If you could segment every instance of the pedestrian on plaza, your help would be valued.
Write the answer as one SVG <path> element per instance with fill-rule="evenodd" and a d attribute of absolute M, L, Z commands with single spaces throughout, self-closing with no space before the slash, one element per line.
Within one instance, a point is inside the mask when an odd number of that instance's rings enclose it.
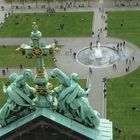
<path fill-rule="evenodd" d="M 113 64 L 113 69 L 116 70 L 116 64 Z"/>
<path fill-rule="evenodd" d="M 114 52 L 116 49 L 114 45 L 113 48 Z"/>
<path fill-rule="evenodd" d="M 92 42 L 90 42 L 90 46 L 92 46 Z"/>
<path fill-rule="evenodd" d="M 55 46 L 59 45 L 58 44 L 58 40 L 54 39 Z"/>
<path fill-rule="evenodd" d="M 129 66 L 131 66 L 131 60 L 129 60 Z"/>
<path fill-rule="evenodd" d="M 98 33 L 98 40 L 99 42 L 100 35 Z"/>
<path fill-rule="evenodd" d="M 92 46 L 90 46 L 90 50 L 92 51 Z"/>
<path fill-rule="evenodd" d="M 92 42 L 90 42 L 90 50 L 92 50 Z"/>
<path fill-rule="evenodd" d="M 9 70 L 9 68 L 7 66 L 6 69 L 7 73 Z"/>
<path fill-rule="evenodd" d="M 125 41 L 123 41 L 123 48 L 125 45 Z"/>
<path fill-rule="evenodd" d="M 106 32 L 107 28 L 107 27 L 105 27 L 104 29 Z"/>
<path fill-rule="evenodd" d="M 92 74 L 92 69 L 93 68 L 89 67 L 89 73 Z"/>
<path fill-rule="evenodd" d="M 128 57 L 126 60 L 126 64 L 128 64 Z"/>
<path fill-rule="evenodd" d="M 91 34 L 92 38 L 94 34 L 94 31 L 92 31 Z"/>
<path fill-rule="evenodd" d="M 98 45 L 99 41 L 96 41 L 96 45 Z"/>
<path fill-rule="evenodd" d="M 104 94 L 104 98 L 106 98 L 107 94 L 105 92 Z"/>
<path fill-rule="evenodd" d="M 70 47 L 70 55 L 72 53 L 72 49 Z"/>
<path fill-rule="evenodd" d="M 130 69 L 130 68 L 128 65 L 127 70 L 128 73 Z"/>
<path fill-rule="evenodd" d="M 101 34 L 102 32 L 102 27 L 100 30 Z"/>
<path fill-rule="evenodd" d="M 102 80 L 104 83 L 107 82 L 107 78 L 105 76 Z"/>
<path fill-rule="evenodd" d="M 114 65 L 115 71 L 117 69 L 117 65 L 115 63 Z"/>
<path fill-rule="evenodd" d="M 21 63 L 19 67 L 20 67 L 20 71 L 21 70 L 23 69 L 23 65 Z"/>
<path fill-rule="evenodd" d="M 113 67 L 113 71 L 114 69 L 114 64 L 112 65 Z"/>
<path fill-rule="evenodd" d="M 117 45 L 117 50 L 119 50 L 119 42 Z"/>
<path fill-rule="evenodd" d="M 132 60 L 133 63 L 135 59 L 135 58 L 133 55 Z"/>
<path fill-rule="evenodd" d="M 2 72 L 3 76 L 6 74 L 5 69 L 2 69 Z"/>
<path fill-rule="evenodd" d="M 73 55 L 74 59 L 76 59 L 76 52 L 74 52 Z"/>
<path fill-rule="evenodd" d="M 126 72 L 128 72 L 128 68 L 126 68 Z"/>
<path fill-rule="evenodd" d="M 107 88 L 104 88 L 103 92 L 104 91 L 105 94 L 107 92 Z"/>

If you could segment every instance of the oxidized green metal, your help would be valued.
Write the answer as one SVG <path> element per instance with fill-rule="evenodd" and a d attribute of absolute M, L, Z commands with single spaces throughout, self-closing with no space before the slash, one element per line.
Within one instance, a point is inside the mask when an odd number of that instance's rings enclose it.
<path fill-rule="evenodd" d="M 18 75 L 15 73 L 11 74 L 9 78 L 12 82 L 11 84 L 6 86 L 4 84 L 3 87 L 3 91 L 9 96 L 6 103 L 4 105 L 0 110 L 0 122 L 1 126 L 4 126 L 10 122 L 14 121 L 18 118 L 22 117 L 28 114 L 34 110 L 34 106 L 35 104 L 33 100 L 32 99 L 34 96 L 33 92 L 34 93 L 36 92 L 35 88 L 29 86 L 29 85 L 25 82 L 34 77 L 33 76 L 32 71 L 29 69 L 27 69 L 23 71 L 23 75 Z"/>
<path fill-rule="evenodd" d="M 40 31 L 39 32 L 38 27 L 34 21 L 33 23 L 33 31 L 31 33 L 31 38 L 32 40 L 29 46 L 27 45 L 25 45 L 22 49 L 26 50 L 25 51 L 25 55 L 29 56 L 33 56 L 35 57 L 36 67 L 36 74 L 34 80 L 35 85 L 36 83 L 36 93 L 37 95 L 33 102 L 35 102 L 37 106 L 44 107 L 48 107 L 52 108 L 52 104 L 49 102 L 53 102 L 53 97 L 49 95 L 47 95 L 48 93 L 47 91 L 48 75 L 46 72 L 43 57 L 43 55 L 47 55 L 48 52 L 50 48 L 55 48 L 55 44 L 50 44 L 52 45 L 47 46 L 45 41 L 40 41 L 40 39 L 42 35 Z"/>
<path fill-rule="evenodd" d="M 78 74 L 76 73 L 72 73 L 70 77 L 70 79 L 67 75 L 57 68 L 51 71 L 51 77 L 56 78 L 58 78 L 61 84 L 61 85 L 55 88 L 54 89 L 54 93 L 57 94 L 58 104 L 58 108 L 60 113 L 67 117 L 77 121 L 84 124 L 84 125 L 92 127 L 97 126 L 99 125 L 100 121 L 100 115 L 97 111 L 93 110 L 89 104 L 88 98 L 87 97 L 89 93 L 90 93 L 92 88 L 90 84 L 88 88 L 86 91 L 83 89 L 81 87 L 77 82 L 77 81 L 79 78 Z"/>
<path fill-rule="evenodd" d="M 77 73 L 72 73 L 70 77 L 57 68 L 53 69 L 49 74 L 46 73 L 43 61 L 43 55 L 47 54 L 50 48 L 55 48 L 54 44 L 47 46 L 45 42 L 40 40 L 42 32 L 38 31 L 38 26 L 33 22 L 33 30 L 31 33 L 31 38 L 32 40 L 30 44 L 22 46 L 22 50 L 25 50 L 25 55 L 30 56 L 34 56 L 36 63 L 36 74 L 34 78 L 35 88 L 29 86 L 26 82 L 31 78 L 33 78 L 32 71 L 28 69 L 24 70 L 23 75 L 18 75 L 14 72 L 9 78 L 13 82 L 8 85 L 3 85 L 3 91 L 8 94 L 9 98 L 5 104 L 0 110 L 0 123 L 2 127 L 13 121 L 15 121 L 20 118 L 27 115 L 31 112 L 36 110 L 36 108 L 47 108 L 61 114 L 86 126 L 95 127 L 99 125 L 100 121 L 100 114 L 96 111 L 92 109 L 90 105 L 87 97 L 90 93 L 92 88 L 90 84 L 86 91 L 79 85 L 77 81 L 79 77 Z M 52 78 L 56 78 L 60 81 L 60 85 L 54 88 L 53 88 L 52 84 L 47 81 Z"/>

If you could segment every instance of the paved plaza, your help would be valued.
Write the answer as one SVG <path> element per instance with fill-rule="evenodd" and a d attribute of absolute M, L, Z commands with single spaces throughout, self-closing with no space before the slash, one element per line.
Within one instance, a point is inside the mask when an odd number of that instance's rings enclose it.
<path fill-rule="evenodd" d="M 107 26 L 105 22 L 107 19 L 106 11 L 113 10 L 125 10 L 125 8 L 119 8 L 113 7 L 114 5 L 113 1 L 111 4 L 110 0 L 106 0 L 106 2 L 102 1 L 104 0 L 101 0 L 94 2 L 92 7 L 83 9 L 82 8 L 78 9 L 74 8 L 69 9 L 66 11 L 93 11 L 94 13 L 94 20 L 92 28 L 94 31 L 94 35 L 90 37 L 80 38 L 61 38 L 57 37 L 53 38 L 43 38 L 43 40 L 47 40 L 47 44 L 53 43 L 54 39 L 58 40 L 59 44 L 64 45 L 59 53 L 58 52 L 55 56 L 57 60 L 56 64 L 58 68 L 59 68 L 67 74 L 69 75 L 73 72 L 75 72 L 79 74 L 80 78 L 85 79 L 87 79 L 88 83 L 91 83 L 93 87 L 93 91 L 89 96 L 89 100 L 92 107 L 100 112 L 101 116 L 105 118 L 106 116 L 106 98 L 103 91 L 104 90 L 103 85 L 103 78 L 105 78 L 105 76 L 108 80 L 109 78 L 121 76 L 127 74 L 126 71 L 126 61 L 124 61 L 117 63 L 116 64 L 117 67 L 115 71 L 112 66 L 112 65 L 107 67 L 99 68 L 92 68 L 92 73 L 89 73 L 89 67 L 86 67 L 78 63 L 76 59 L 75 60 L 72 54 L 75 52 L 77 52 L 85 47 L 88 47 L 90 43 L 96 44 L 97 40 L 99 40 L 101 44 L 117 44 L 124 41 L 119 39 L 107 37 L 107 32 L 106 30 L 101 33 L 99 33 L 99 29 L 103 29 Z M 133 55 L 135 57 L 135 61 L 130 69 L 130 73 L 131 72 L 137 68 L 140 64 L 140 50 L 135 45 L 130 43 L 131 42 L 126 42 L 126 47 L 128 50 L 132 50 L 132 52 L 128 59 L 132 59 Z M 22 45 L 20 44 L 25 43 L 29 42 L 30 38 L 0 38 L 0 45 Z M 10 7 L 11 6 L 6 5 L 2 0 L 0 4 L 0 5 L 4 5 L 6 7 L 5 11 L 1 11 L 0 12 L 0 21 L 3 21 L 4 15 L 5 12 L 11 12 Z M 11 68 L 9 69 L 9 73 L 4 77 L 6 77 L 13 72 L 21 73 L 17 65 L 17 68 Z M 13 12 L 25 12 L 25 11 L 26 10 L 18 9 L 19 10 L 14 9 Z M 27 10 L 26 12 L 33 12 L 38 10 L 35 9 L 31 9 L 33 10 Z M 38 11 L 43 12 L 43 11 L 44 10 L 40 9 Z M 72 49 L 72 53 L 69 53 L 70 49 Z M 101 11 L 98 7 L 102 7 Z M 35 67 L 33 70 L 34 74 L 35 72 Z M 51 69 L 47 69 L 48 73 Z M 61 12 L 61 9 L 56 10 Z M 3 77 L 1 72 L 0 76 Z M 97 36 L 100 34 L 100 37 Z M 0 71 L 2 71 L 1 67 Z"/>

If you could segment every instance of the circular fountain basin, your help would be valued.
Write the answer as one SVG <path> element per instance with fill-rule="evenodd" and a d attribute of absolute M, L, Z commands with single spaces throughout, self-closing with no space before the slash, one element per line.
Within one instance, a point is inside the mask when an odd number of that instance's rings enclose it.
<path fill-rule="evenodd" d="M 78 52 L 77 53 L 76 59 L 78 62 L 79 63 L 85 66 L 90 66 L 98 68 L 102 67 L 106 67 L 111 65 L 117 62 L 122 60 L 126 60 L 127 57 L 128 59 L 129 52 L 127 52 L 127 50 L 122 48 L 121 50 L 117 51 L 114 46 L 117 46 L 112 44 L 113 45 L 108 45 L 100 46 L 100 50 L 97 46 L 87 47 L 83 49 Z"/>

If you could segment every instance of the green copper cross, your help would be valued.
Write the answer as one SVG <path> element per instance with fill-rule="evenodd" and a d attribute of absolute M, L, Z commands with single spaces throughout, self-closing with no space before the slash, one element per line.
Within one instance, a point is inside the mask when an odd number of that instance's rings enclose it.
<path fill-rule="evenodd" d="M 36 67 L 36 75 L 34 81 L 37 86 L 37 92 L 40 94 L 45 94 L 47 93 L 46 86 L 46 85 L 48 81 L 48 76 L 45 70 L 45 67 L 43 57 L 44 55 L 48 55 L 46 54 L 48 53 L 50 48 L 54 48 L 55 46 L 55 44 L 50 45 L 46 45 L 46 42 L 44 41 L 40 41 L 42 35 L 40 31 L 38 30 L 38 26 L 34 21 L 32 27 L 33 27 L 33 31 L 31 33 L 31 38 L 32 40 L 30 44 L 29 45 L 25 45 L 21 48 L 25 51 L 26 56 L 33 56 L 35 57 Z"/>

